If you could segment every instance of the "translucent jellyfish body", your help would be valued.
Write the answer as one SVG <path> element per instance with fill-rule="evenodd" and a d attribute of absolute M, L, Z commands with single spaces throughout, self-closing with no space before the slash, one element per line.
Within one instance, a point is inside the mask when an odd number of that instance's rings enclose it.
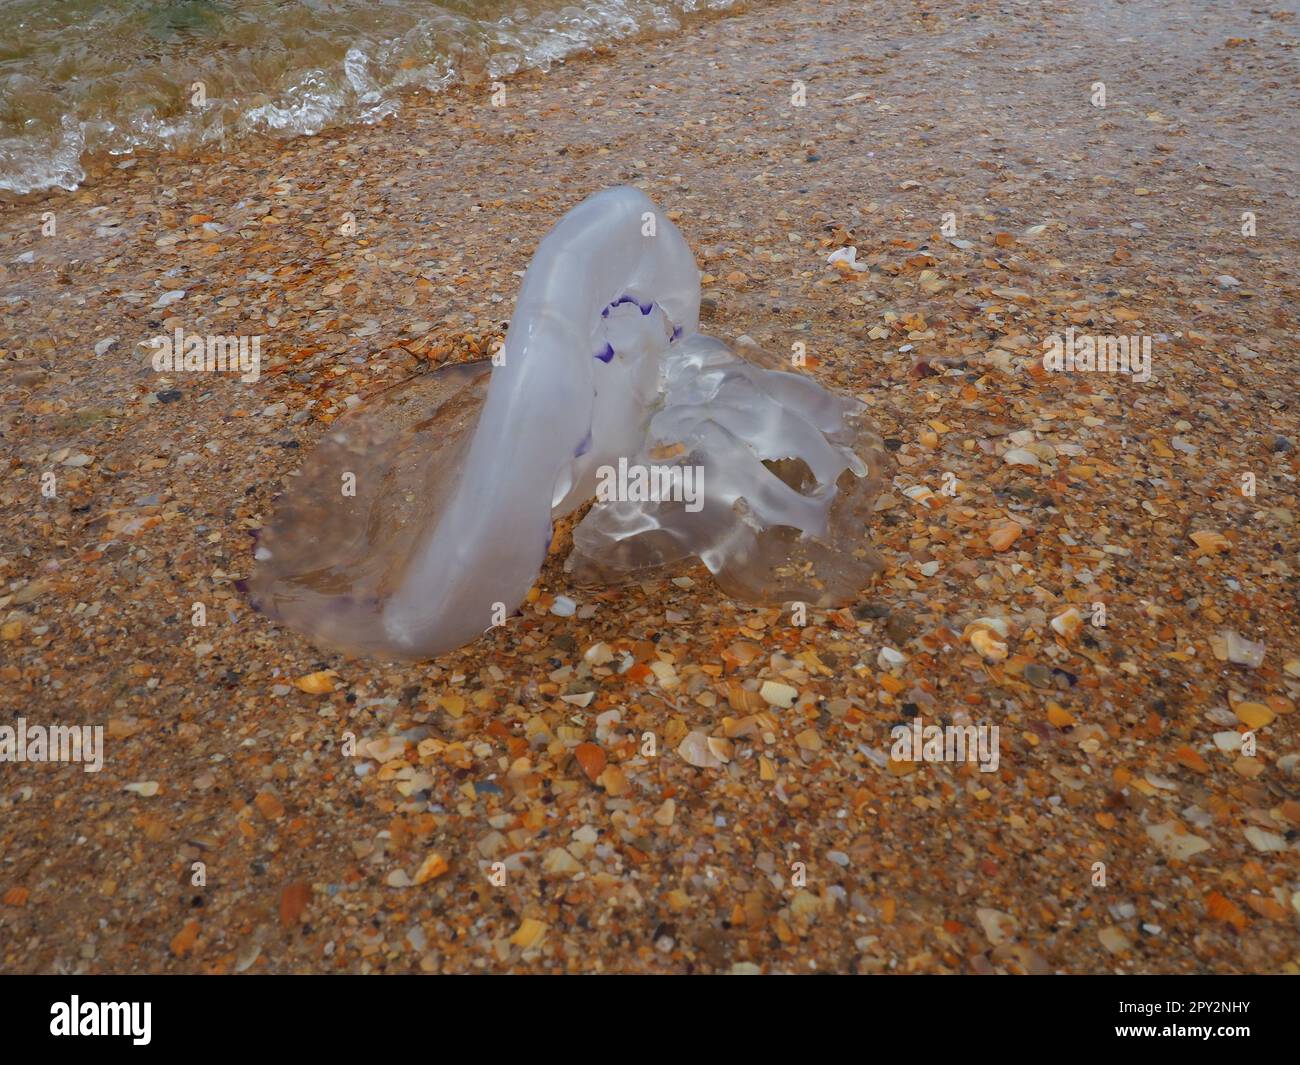
<path fill-rule="evenodd" d="M 593 195 L 565 215 L 540 244 L 525 276 L 499 361 L 451 365 L 391 388 L 336 423 L 289 485 L 259 541 L 248 593 L 259 610 L 331 649 L 401 658 L 424 658 L 460 646 L 515 611 L 542 569 L 555 520 L 596 499 L 574 531 L 574 549 L 564 567 L 574 582 L 641 580 L 699 558 L 727 594 L 755 603 L 831 606 L 853 600 L 881 564 L 869 544 L 867 524 L 886 458 L 878 438 L 862 418 L 862 403 L 825 390 L 808 377 L 759 364 L 698 331 L 699 272 L 683 236 L 639 190 L 622 186 Z"/>

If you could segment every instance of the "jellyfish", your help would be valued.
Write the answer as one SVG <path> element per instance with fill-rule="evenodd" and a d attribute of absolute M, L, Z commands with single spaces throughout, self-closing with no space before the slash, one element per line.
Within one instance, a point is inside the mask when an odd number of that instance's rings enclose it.
<path fill-rule="evenodd" d="M 854 601 L 883 563 L 870 543 L 869 522 L 888 457 L 859 400 L 833 392 L 746 344 L 733 347 L 699 331 L 700 274 L 686 240 L 669 219 L 635 187 L 615 187 L 594 194 L 565 214 L 540 243 L 525 274 L 502 350 L 491 360 L 447 365 L 381 392 L 333 424 L 289 483 L 257 542 L 247 593 L 256 609 L 327 649 L 394 659 L 426 659 L 471 642 L 518 607 L 538 577 L 548 552 L 555 521 L 590 505 L 575 528 L 564 576 L 577 586 L 654 579 L 700 560 L 726 595 L 754 604 L 832 607 Z"/>

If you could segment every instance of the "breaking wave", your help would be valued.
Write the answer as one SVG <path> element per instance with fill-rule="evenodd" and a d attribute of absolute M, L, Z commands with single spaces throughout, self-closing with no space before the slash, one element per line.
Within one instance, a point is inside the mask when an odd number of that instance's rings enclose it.
<path fill-rule="evenodd" d="M 249 132 L 304 136 L 351 122 L 374 123 L 399 110 L 404 89 L 439 90 L 470 77 L 498 78 L 526 68 L 540 68 L 593 47 L 649 32 L 672 32 L 687 12 L 730 8 L 736 0 L 515 0 L 296 0 L 0 0 L 0 190 L 23 194 L 51 188 L 75 189 L 84 178 L 83 160 L 98 153 L 125 155 L 137 149 L 172 150 L 216 143 Z"/>

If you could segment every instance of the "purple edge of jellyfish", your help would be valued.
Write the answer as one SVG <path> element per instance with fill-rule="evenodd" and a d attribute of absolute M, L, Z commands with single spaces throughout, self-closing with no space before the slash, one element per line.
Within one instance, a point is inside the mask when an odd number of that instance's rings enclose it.
<path fill-rule="evenodd" d="M 655 305 L 653 300 L 643 303 L 631 295 L 625 294 L 605 307 L 601 313 L 601 318 L 608 318 L 612 309 L 623 304 L 635 304 L 643 316 L 648 316 L 652 311 Z M 613 347 L 607 342 L 603 350 L 595 354 L 595 358 L 607 364 L 612 361 L 615 353 Z M 673 342 L 682 336 L 683 330 L 680 325 L 674 325 L 669 342 Z"/>
<path fill-rule="evenodd" d="M 649 315 L 654 306 L 654 301 L 642 302 L 630 294 L 624 294 L 608 305 L 601 313 L 602 318 L 608 318 L 611 310 L 618 306 L 625 304 L 633 304 L 637 306 L 643 316 Z"/>

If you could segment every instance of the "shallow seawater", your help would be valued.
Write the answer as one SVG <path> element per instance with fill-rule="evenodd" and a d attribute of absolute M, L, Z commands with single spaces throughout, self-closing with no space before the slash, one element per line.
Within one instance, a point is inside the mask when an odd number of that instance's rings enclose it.
<path fill-rule="evenodd" d="M 436 91 L 465 78 L 495 78 L 524 68 L 540 67 L 589 48 L 646 32 L 672 32 L 685 12 L 728 8 L 735 0 L 465 0 L 87 0 L 0 0 L 0 189 L 20 194 L 53 187 L 73 189 L 83 178 L 82 160 L 95 153 L 125 154 L 139 147 L 167 150 L 227 140 L 249 130 L 287 135 L 312 134 L 341 123 L 378 121 L 400 107 L 400 91 L 414 87 Z"/>

